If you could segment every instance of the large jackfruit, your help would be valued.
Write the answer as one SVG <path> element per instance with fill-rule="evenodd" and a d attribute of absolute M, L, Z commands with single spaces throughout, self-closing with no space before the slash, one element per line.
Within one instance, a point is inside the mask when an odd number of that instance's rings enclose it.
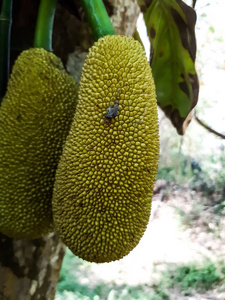
<path fill-rule="evenodd" d="M 108 262 L 120 259 L 127 254 L 137 245 L 145 230 L 149 220 L 153 187 L 157 170 L 159 149 L 157 108 L 154 81 L 142 46 L 132 38 L 114 35 L 99 39 L 90 50 L 83 67 L 78 98 L 78 104 L 72 125 L 58 166 L 53 196 L 53 217 L 56 228 L 66 245 L 72 250 L 74 254 L 88 261 L 95 262 Z"/>
<path fill-rule="evenodd" d="M 8 89 L 0 108 L 0 231 L 6 235 L 20 239 L 32 239 L 37 238 L 53 230 L 53 225 L 51 203 L 55 173 L 64 142 L 69 130 L 75 109 L 77 94 L 77 87 L 73 78 L 66 73 L 59 58 L 43 49 L 36 48 L 22 52 L 15 63 L 8 84 Z"/>

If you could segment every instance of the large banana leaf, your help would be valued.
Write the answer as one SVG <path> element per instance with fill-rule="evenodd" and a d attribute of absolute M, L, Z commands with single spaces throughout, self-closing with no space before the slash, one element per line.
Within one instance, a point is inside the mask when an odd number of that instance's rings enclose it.
<path fill-rule="evenodd" d="M 148 34 L 151 44 L 151 51 L 150 62 L 156 86 L 157 100 L 159 105 L 170 119 L 177 130 L 179 134 L 184 134 L 186 128 L 190 121 L 190 112 L 197 103 L 199 87 L 195 67 L 196 45 L 194 29 L 196 21 L 196 14 L 193 9 L 180 0 L 139 0 L 139 4 L 143 13 Z"/>

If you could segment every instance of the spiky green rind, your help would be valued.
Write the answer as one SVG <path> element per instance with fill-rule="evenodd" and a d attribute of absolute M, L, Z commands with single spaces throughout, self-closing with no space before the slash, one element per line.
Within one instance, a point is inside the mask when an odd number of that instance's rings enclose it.
<path fill-rule="evenodd" d="M 32 239 L 37 238 L 53 230 L 51 202 L 55 173 L 64 142 L 69 130 L 75 109 L 77 94 L 77 87 L 73 78 L 66 73 L 60 60 L 53 54 L 41 48 L 23 51 L 15 63 L 8 85 L 8 89 L 0 108 L 0 230 L 3 234 L 20 239 Z"/>
<path fill-rule="evenodd" d="M 76 113 L 58 166 L 53 197 L 53 215 L 56 228 L 66 245 L 72 250 L 74 254 L 88 261 L 95 262 L 108 262 L 117 260 L 128 254 L 138 243 L 145 231 L 149 220 L 153 187 L 157 170 L 159 146 L 158 131 L 158 123 L 155 87 L 150 68 L 141 45 L 132 38 L 121 36 L 107 36 L 98 40 L 90 50 L 83 67 Z M 108 119 L 110 105 L 115 113 Z M 118 113 L 115 109 L 118 104 Z"/>

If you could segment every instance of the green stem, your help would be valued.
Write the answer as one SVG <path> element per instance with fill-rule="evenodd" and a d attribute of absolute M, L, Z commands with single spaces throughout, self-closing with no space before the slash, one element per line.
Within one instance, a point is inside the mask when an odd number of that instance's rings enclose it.
<path fill-rule="evenodd" d="M 106 9 L 102 1 L 103 0 L 80 0 L 86 16 L 93 33 L 94 39 L 97 40 L 101 37 L 105 36 L 106 35 L 112 35 L 116 34 L 109 17 L 107 13 Z"/>
<path fill-rule="evenodd" d="M 2 5 L 2 7 L 0 15 L 0 104 L 5 94 L 7 87 L 7 83 L 9 78 L 10 62 L 10 39 L 11 35 L 12 13 L 12 4 L 13 0 L 3 0 Z"/>
<path fill-rule="evenodd" d="M 39 48 L 44 48 L 45 50 L 52 51 L 52 35 L 54 19 L 55 11 L 57 3 L 57 0 L 41 0 L 40 2 L 37 21 L 36 26 L 36 28 L 34 40 L 34 47 Z"/>

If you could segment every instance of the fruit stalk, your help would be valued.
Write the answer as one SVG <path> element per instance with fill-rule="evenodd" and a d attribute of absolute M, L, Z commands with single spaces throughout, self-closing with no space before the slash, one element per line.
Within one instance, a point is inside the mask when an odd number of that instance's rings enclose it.
<path fill-rule="evenodd" d="M 34 47 L 37 48 L 44 48 L 45 50 L 52 51 L 52 35 L 54 19 L 57 2 L 57 0 L 41 0 L 39 8 L 35 34 L 34 41 Z"/>
<path fill-rule="evenodd" d="M 10 58 L 10 39 L 11 35 L 12 13 L 12 4 L 13 0 L 3 0 L 2 5 L 2 7 L 0 15 L 0 104 L 6 91 L 7 83 L 9 78 Z"/>
<path fill-rule="evenodd" d="M 85 13 L 85 15 L 87 19 L 92 30 L 92 31 L 95 41 L 99 40 L 98 39 L 107 35 L 112 35 L 116 34 L 112 24 L 102 0 L 81 0 L 81 4 Z"/>

